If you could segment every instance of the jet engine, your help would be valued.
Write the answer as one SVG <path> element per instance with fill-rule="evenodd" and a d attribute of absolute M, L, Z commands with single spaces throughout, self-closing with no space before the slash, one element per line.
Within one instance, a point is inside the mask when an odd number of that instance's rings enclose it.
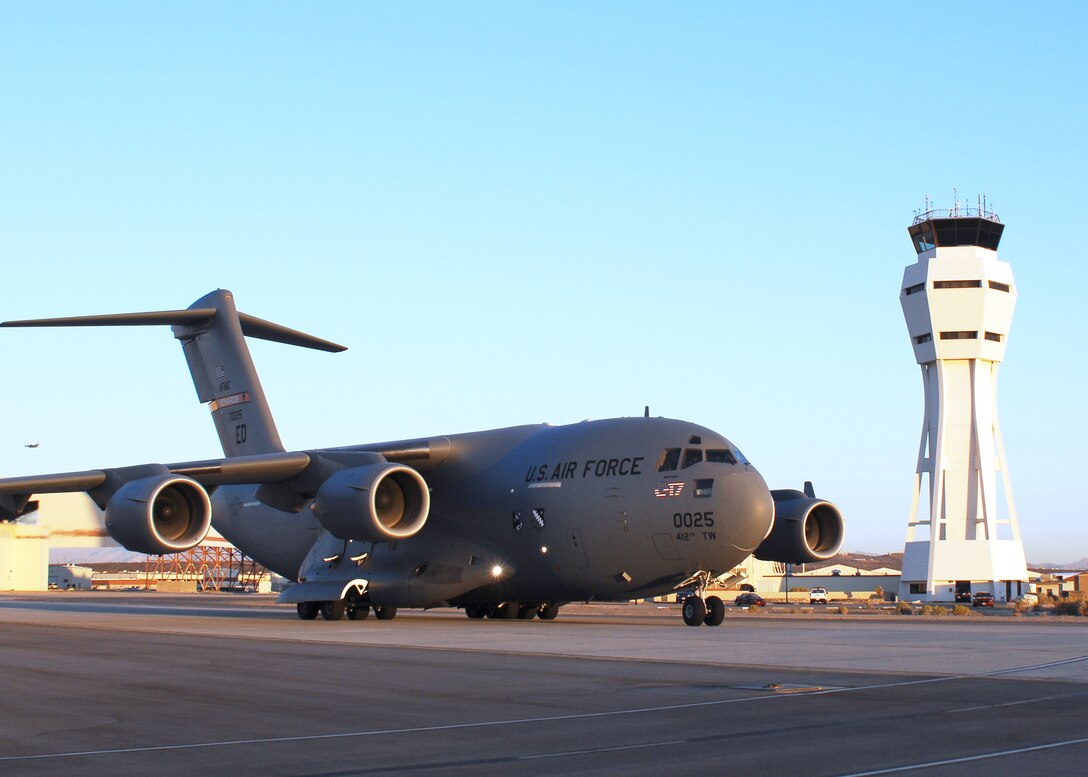
<path fill-rule="evenodd" d="M 755 557 L 762 560 L 790 563 L 808 563 L 829 559 L 838 552 L 844 539 L 844 523 L 841 513 L 832 503 L 809 496 L 799 490 L 771 490 L 775 508 L 775 517 L 770 533 L 754 552 Z"/>
<path fill-rule="evenodd" d="M 422 476 L 411 467 L 386 462 L 341 469 L 325 480 L 318 489 L 312 509 L 322 525 L 333 535 L 341 539 L 368 542 L 379 542 L 409 538 L 419 532 L 427 520 L 430 505 L 429 490 Z"/>
<path fill-rule="evenodd" d="M 121 486 L 110 499 L 105 509 L 105 526 L 111 537 L 130 551 L 158 555 L 186 550 L 200 543 L 208 532 L 211 522 L 211 508 L 208 494 L 200 484 L 190 478 L 178 475 L 166 474 L 129 481 Z"/>

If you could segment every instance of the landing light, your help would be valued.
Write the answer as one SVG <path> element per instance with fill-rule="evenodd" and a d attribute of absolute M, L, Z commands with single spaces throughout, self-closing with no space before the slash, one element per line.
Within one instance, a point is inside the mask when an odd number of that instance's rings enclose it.
<path fill-rule="evenodd" d="M 541 546 L 540 551 L 543 555 L 548 553 L 548 547 L 546 546 Z"/>
<path fill-rule="evenodd" d="M 501 564 L 494 564 L 491 569 L 491 576 L 496 579 L 501 578 L 505 570 Z"/>

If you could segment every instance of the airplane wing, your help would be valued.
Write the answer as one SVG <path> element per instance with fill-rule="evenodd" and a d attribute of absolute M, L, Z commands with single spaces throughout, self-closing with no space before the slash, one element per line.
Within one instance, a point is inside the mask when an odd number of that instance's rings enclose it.
<path fill-rule="evenodd" d="M 304 452 L 286 452 L 159 465 L 151 465 L 16 477 L 0 479 L 0 520 L 13 520 L 31 509 L 29 497 L 34 494 L 74 492 L 87 492 L 102 508 L 119 485 L 140 477 L 161 474 L 178 475 L 192 479 L 206 487 L 238 483 L 281 483 L 303 472 L 313 462 L 313 456 Z"/>
<path fill-rule="evenodd" d="M 288 452 L 178 463 L 163 465 L 168 473 L 186 476 L 206 486 L 240 483 L 282 482 L 302 472 L 311 463 L 311 456 L 303 452 Z M 104 484 L 111 473 L 134 468 L 124 468 L 113 470 L 107 469 L 6 478 L 0 479 L 0 495 L 11 495 L 91 491 Z"/>

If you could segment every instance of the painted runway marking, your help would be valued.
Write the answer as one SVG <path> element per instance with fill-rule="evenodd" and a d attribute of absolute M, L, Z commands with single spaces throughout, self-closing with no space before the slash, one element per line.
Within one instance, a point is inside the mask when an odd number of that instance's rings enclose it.
<path fill-rule="evenodd" d="M 632 745 L 607 747 L 553 753 L 519 756 L 515 760 L 536 760 L 540 759 L 595 754 L 653 748 L 665 746 L 670 746 L 687 743 L 691 740 L 671 740 L 665 741 Z"/>
<path fill-rule="evenodd" d="M 1056 695 L 1003 703 L 998 704 L 984 705 L 948 710 L 943 714 L 954 714 L 966 712 L 975 712 L 985 710 L 1009 707 L 1067 698 L 1082 696 L 1088 694 L 1088 692 Z"/>
<path fill-rule="evenodd" d="M 877 770 L 838 775 L 838 777 L 870 777 L 958 764 L 968 763 L 990 759 L 1083 744 L 1088 744 L 1088 738 L 1077 739 L 1020 748 L 957 758 L 901 766 Z"/>
<path fill-rule="evenodd" d="M 828 688 L 823 690 L 790 694 L 769 693 L 753 696 L 649 707 L 506 720 L 486 721 L 405 728 L 233 740 L 226 740 L 181 744 L 9 756 L 0 756 L 0 763 L 9 762 L 171 751 L 178 751 L 224 747 L 357 738 L 403 734 L 413 734 L 529 724 L 536 724 L 622 716 L 731 705 L 750 702 L 807 698 L 871 690 L 940 683 L 976 677 L 976 675 L 957 675 L 860 686 Z"/>
<path fill-rule="evenodd" d="M 987 677 L 1024 672 L 1072 664 L 1088 660 L 1088 656 L 1081 656 L 1068 659 L 1022 667 L 993 671 L 975 675 L 979 677 Z"/>

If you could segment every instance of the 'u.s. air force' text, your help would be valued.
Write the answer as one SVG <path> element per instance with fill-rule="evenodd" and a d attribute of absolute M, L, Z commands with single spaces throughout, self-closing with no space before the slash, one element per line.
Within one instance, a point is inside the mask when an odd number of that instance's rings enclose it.
<path fill-rule="evenodd" d="M 557 481 L 577 478 L 626 476 L 642 474 L 641 467 L 645 457 L 637 457 L 601 459 L 586 459 L 583 465 L 578 461 L 566 461 L 553 464 L 548 463 L 530 466 L 525 477 L 525 482 Z"/>

